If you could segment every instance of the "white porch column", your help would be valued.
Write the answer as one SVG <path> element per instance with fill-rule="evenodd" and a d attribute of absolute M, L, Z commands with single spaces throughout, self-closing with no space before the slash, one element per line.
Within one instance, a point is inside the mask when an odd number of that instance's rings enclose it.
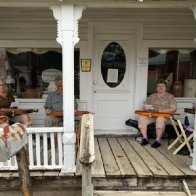
<path fill-rule="evenodd" d="M 193 170 L 196 171 L 196 113 L 195 113 L 194 128 L 195 132 L 194 130 L 194 135 L 193 139 L 194 137 L 193 149 L 193 153 L 192 157 L 193 157 L 192 161 L 192 165 L 189 167 Z M 191 8 L 194 14 L 195 21 L 196 19 L 196 5 L 193 5 L 195 6 L 191 6 L 193 7 Z M 195 40 L 196 42 L 196 37 Z"/>
<path fill-rule="evenodd" d="M 193 154 L 192 157 L 193 155 L 192 164 L 190 167 L 192 170 L 196 171 L 196 113 L 195 113 L 194 128 L 194 135 L 193 139 L 194 137 L 193 150 Z"/>
<path fill-rule="evenodd" d="M 59 5 L 55 5 L 51 6 L 53 13 L 54 17 L 57 21 L 57 41 L 62 47 L 62 57 L 63 87 L 63 108 L 64 114 L 63 119 L 64 133 L 63 137 L 64 155 L 64 164 L 61 172 L 69 173 L 73 173 L 76 169 L 75 162 L 75 139 L 74 114 L 74 45 L 79 41 L 78 36 L 78 21 L 82 15 L 83 7 L 78 7 L 71 4 L 61 4 Z"/>

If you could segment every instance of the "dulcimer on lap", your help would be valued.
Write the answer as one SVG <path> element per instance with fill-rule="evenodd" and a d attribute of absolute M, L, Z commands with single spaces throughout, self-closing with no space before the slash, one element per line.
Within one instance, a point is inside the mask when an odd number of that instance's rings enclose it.
<path fill-rule="evenodd" d="M 48 115 L 53 115 L 57 117 L 62 117 L 63 115 L 63 111 L 54 111 L 52 112 Z M 82 116 L 84 114 L 88 114 L 91 112 L 87 111 L 77 111 L 73 114 L 75 114 L 75 116 Z"/>
<path fill-rule="evenodd" d="M 144 115 L 142 116 L 157 117 L 163 117 L 168 118 L 174 115 L 173 113 L 157 112 L 159 111 L 149 110 L 137 110 L 136 109 L 135 114 Z"/>
<path fill-rule="evenodd" d="M 13 108 L 0 108 L 0 115 L 11 116 L 24 114 L 29 113 L 38 112 L 38 109 L 27 109 Z"/>

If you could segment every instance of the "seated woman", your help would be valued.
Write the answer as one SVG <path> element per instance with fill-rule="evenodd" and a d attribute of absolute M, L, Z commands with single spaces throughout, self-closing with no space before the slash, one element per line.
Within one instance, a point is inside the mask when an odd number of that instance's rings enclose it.
<path fill-rule="evenodd" d="M 15 102 L 15 100 L 13 96 L 13 95 L 8 92 L 7 91 L 7 87 L 4 79 L 0 79 L 0 108 L 10 108 L 12 102 Z M 21 114 L 23 115 L 9 116 L 9 124 L 12 124 L 16 122 L 19 122 L 25 126 L 28 126 L 30 123 L 30 118 L 28 114 Z"/>
<path fill-rule="evenodd" d="M 174 113 L 176 110 L 176 101 L 173 95 L 169 93 L 166 92 L 166 84 L 164 80 L 159 80 L 157 83 L 156 92 L 149 96 L 146 101 L 146 104 L 152 105 L 155 111 L 156 110 L 157 112 Z M 167 122 L 167 119 L 163 117 L 157 117 L 157 118 L 145 116 L 139 116 L 138 122 L 139 126 L 138 126 L 143 136 L 141 144 L 143 146 L 147 145 L 149 142 L 147 134 L 147 125 L 153 122 L 155 122 L 156 126 L 156 138 L 155 142 L 150 147 L 157 148 L 161 146 L 160 140 L 161 141 L 162 136 L 165 129 L 165 126 Z"/>

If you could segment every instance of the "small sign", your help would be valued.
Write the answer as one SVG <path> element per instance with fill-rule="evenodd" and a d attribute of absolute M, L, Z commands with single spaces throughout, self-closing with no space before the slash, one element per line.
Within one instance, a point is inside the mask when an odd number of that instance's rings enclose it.
<path fill-rule="evenodd" d="M 144 57 L 141 57 L 137 59 L 137 65 L 140 66 L 148 66 L 148 58 Z"/>
<path fill-rule="evenodd" d="M 117 83 L 118 81 L 118 69 L 108 69 L 107 78 L 107 82 L 110 83 Z"/>
<path fill-rule="evenodd" d="M 81 59 L 81 71 L 84 72 L 90 72 L 91 70 L 91 59 Z"/>

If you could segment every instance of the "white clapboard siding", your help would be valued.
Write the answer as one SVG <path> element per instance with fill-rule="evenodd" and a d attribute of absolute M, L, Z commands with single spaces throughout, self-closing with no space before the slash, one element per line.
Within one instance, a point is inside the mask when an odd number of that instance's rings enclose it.
<path fill-rule="evenodd" d="M 16 100 L 19 104 L 19 106 L 17 107 L 24 109 L 38 109 L 38 112 L 34 113 L 31 113 L 29 114 L 32 122 L 32 127 L 44 127 L 44 123 L 45 113 L 44 107 L 45 99 L 16 99 Z"/>
<path fill-rule="evenodd" d="M 16 99 L 16 100 L 19 104 L 19 108 L 26 109 L 38 109 L 39 111 L 35 113 L 31 113 L 29 114 L 32 122 L 32 127 L 44 127 L 44 121 L 45 115 L 44 104 L 46 99 Z M 83 110 L 87 110 L 87 102 L 82 100 L 77 100 L 79 108 L 78 109 L 82 111 Z"/>

